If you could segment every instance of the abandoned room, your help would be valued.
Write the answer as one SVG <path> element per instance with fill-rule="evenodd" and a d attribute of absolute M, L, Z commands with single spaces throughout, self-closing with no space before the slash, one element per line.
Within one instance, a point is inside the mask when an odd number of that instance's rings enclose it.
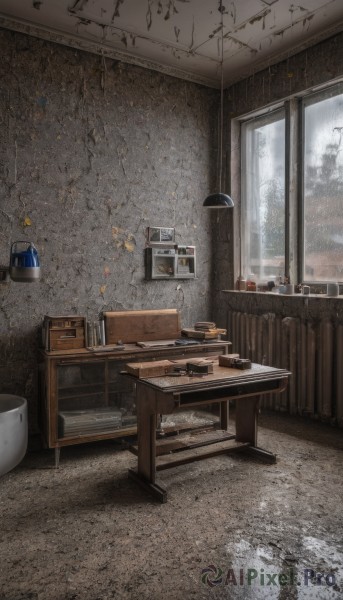
<path fill-rule="evenodd" d="M 343 598 L 343 483 L 343 1 L 337 0 L 207 0 L 0 0 L 1 100 L 0 137 L 0 600 L 182 600 L 186 599 L 299 600 Z"/>

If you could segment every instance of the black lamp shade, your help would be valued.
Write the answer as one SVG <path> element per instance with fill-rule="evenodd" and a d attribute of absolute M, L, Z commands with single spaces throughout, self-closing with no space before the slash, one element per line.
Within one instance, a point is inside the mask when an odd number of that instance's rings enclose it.
<path fill-rule="evenodd" d="M 215 194 L 209 195 L 205 200 L 203 204 L 204 207 L 213 208 L 230 208 L 234 207 L 234 203 L 231 197 L 223 193 L 217 193 Z"/>

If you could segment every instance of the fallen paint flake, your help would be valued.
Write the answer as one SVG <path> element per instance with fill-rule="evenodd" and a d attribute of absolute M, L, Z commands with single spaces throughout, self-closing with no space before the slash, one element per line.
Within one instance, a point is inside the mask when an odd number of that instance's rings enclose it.
<path fill-rule="evenodd" d="M 101 295 L 105 295 L 104 294 L 106 290 L 106 285 L 102 285 L 100 288 L 100 290 L 99 290 Z"/>
<path fill-rule="evenodd" d="M 32 222 L 30 218 L 31 217 L 26 216 L 24 220 L 24 224 L 23 222 L 24 227 L 29 226 L 33 225 L 32 224 Z"/>
<path fill-rule="evenodd" d="M 113 226 L 112 229 L 112 235 L 115 240 L 118 236 L 119 235 L 124 233 L 124 230 L 118 227 Z"/>
<path fill-rule="evenodd" d="M 128 238 L 124 243 L 123 245 L 125 249 L 129 252 L 133 252 L 135 248 L 135 243 L 133 239 Z"/>
<path fill-rule="evenodd" d="M 132 253 L 135 249 L 136 243 L 133 234 L 129 231 L 118 227 L 112 226 L 112 236 L 114 241 L 117 248 L 122 248 Z"/>

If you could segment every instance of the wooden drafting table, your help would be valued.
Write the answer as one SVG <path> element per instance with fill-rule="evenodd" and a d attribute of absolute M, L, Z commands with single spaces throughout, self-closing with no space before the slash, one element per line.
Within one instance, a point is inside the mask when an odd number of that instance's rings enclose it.
<path fill-rule="evenodd" d="M 282 392 L 286 388 L 290 374 L 287 370 L 254 364 L 250 370 L 244 370 L 219 366 L 215 359 L 213 373 L 205 376 L 167 376 L 148 378 L 135 378 L 136 386 L 137 419 L 138 431 L 138 466 L 136 470 L 130 468 L 129 476 L 153 494 L 162 502 L 167 502 L 167 491 L 156 483 L 156 471 L 173 467 L 197 460 L 234 451 L 246 451 L 272 463 L 276 461 L 276 455 L 257 447 L 257 422 L 259 395 Z M 174 444 L 172 452 L 168 446 L 168 438 L 156 440 L 156 427 L 159 415 L 170 414 L 177 410 L 215 403 L 220 403 L 220 429 L 204 433 L 202 442 L 199 435 L 194 443 L 183 444 L 181 439 L 178 449 Z M 230 435 L 228 431 L 228 400 L 236 399 L 236 435 Z"/>

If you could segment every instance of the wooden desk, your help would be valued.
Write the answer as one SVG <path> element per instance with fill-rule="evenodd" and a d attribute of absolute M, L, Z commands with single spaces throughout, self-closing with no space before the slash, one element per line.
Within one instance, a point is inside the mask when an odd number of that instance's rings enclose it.
<path fill-rule="evenodd" d="M 246 451 L 272 463 L 276 461 L 276 455 L 257 447 L 257 422 L 259 395 L 282 392 L 286 387 L 290 373 L 285 370 L 254 364 L 250 370 L 244 370 L 222 367 L 215 363 L 213 373 L 202 377 L 184 375 L 179 377 L 169 376 L 150 378 L 135 378 L 136 386 L 137 419 L 138 431 L 138 470 L 129 469 L 129 476 L 150 492 L 162 502 L 167 502 L 167 491 L 156 483 L 156 471 L 173 467 L 193 461 L 234 451 Z M 175 453 L 171 453 L 166 439 L 156 441 L 156 426 L 159 414 L 170 414 L 177 410 L 209 404 L 216 402 L 220 404 L 220 429 L 211 433 L 205 431 L 202 442 L 200 435 L 194 443 L 185 444 L 186 449 L 182 451 L 182 443 Z M 236 434 L 231 436 L 228 432 L 228 402 L 231 398 L 236 400 Z"/>
<path fill-rule="evenodd" d="M 190 359 L 202 356 L 209 357 L 227 353 L 231 347 L 231 343 L 227 341 L 214 341 L 193 346 L 161 345 L 143 348 L 129 342 L 119 349 L 108 347 L 103 348 L 99 347 L 92 351 L 86 348 L 69 350 L 41 351 L 39 371 L 40 379 L 40 409 L 39 418 L 44 447 L 55 448 L 55 466 L 59 466 L 60 449 L 65 446 L 136 435 L 137 429 L 136 424 L 135 395 L 133 382 L 123 378 L 120 374 L 128 362 L 147 362 L 165 359 Z M 109 408 L 121 410 L 128 416 L 128 424 L 116 424 L 90 430 L 81 425 L 78 431 L 71 432 L 61 429 L 60 417 L 71 411 L 80 411 L 90 415 L 99 409 L 101 419 L 103 411 Z"/>

